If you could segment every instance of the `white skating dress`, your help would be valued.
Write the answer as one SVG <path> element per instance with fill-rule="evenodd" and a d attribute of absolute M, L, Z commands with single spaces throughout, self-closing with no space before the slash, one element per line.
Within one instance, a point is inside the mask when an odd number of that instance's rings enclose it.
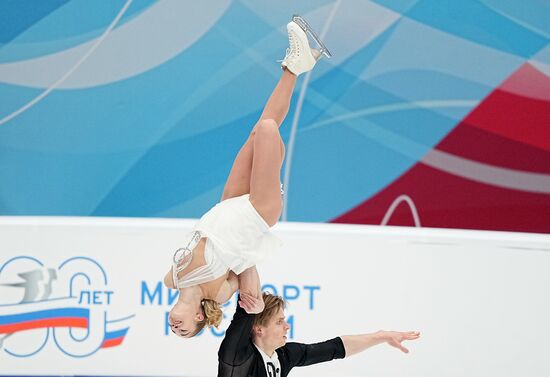
<path fill-rule="evenodd" d="M 230 270 L 238 275 L 248 268 L 257 264 L 282 245 L 281 240 L 269 231 L 269 226 L 249 201 L 249 193 L 241 196 L 228 199 L 219 203 L 206 213 L 202 217 L 191 232 L 187 234 L 183 242 L 186 246 L 177 250 L 174 255 L 172 273 L 175 288 L 183 288 L 215 280 Z M 206 264 L 191 271 L 178 279 L 178 273 L 187 267 L 191 261 L 193 250 L 202 238 L 207 238 L 205 249 L 205 255 Z"/>

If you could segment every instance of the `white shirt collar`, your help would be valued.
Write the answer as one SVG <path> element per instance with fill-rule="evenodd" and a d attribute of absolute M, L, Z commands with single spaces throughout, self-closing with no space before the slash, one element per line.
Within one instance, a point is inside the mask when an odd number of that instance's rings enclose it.
<path fill-rule="evenodd" d="M 277 377 L 281 376 L 281 368 L 277 353 L 275 350 L 270 358 L 261 348 L 254 343 L 255 347 L 257 348 L 260 353 L 262 357 L 264 362 L 264 366 L 266 367 L 267 376 L 270 376 L 270 373 L 268 369 L 268 362 L 272 363 L 274 365 L 276 372 L 276 376 L 272 377 Z"/>

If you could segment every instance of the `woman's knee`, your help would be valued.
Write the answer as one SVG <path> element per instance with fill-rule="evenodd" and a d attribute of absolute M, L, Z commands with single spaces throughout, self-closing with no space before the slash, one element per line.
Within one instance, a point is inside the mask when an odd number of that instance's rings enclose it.
<path fill-rule="evenodd" d="M 261 119 L 253 130 L 255 137 L 264 138 L 280 138 L 279 129 L 278 124 L 272 119 Z"/>

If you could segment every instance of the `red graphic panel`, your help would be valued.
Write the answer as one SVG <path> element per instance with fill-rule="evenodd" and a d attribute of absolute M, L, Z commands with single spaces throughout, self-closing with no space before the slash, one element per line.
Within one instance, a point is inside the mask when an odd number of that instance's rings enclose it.
<path fill-rule="evenodd" d="M 419 162 L 404 174 L 377 194 L 332 221 L 338 223 L 381 224 L 393 203 L 402 195 L 406 195 L 412 199 L 414 208 L 403 202 L 396 207 L 389 218 L 388 225 L 401 225 L 414 226 L 413 211 L 417 211 L 421 225 L 428 227 L 458 228 L 550 233 L 550 186 L 538 188 L 544 193 L 535 193 L 483 183 L 439 170 Z M 483 164 L 489 168 L 504 168 L 517 173 L 535 173 L 547 176 L 550 183 L 550 78 L 526 63 L 483 101 L 451 132 L 434 148 L 464 160 Z"/>

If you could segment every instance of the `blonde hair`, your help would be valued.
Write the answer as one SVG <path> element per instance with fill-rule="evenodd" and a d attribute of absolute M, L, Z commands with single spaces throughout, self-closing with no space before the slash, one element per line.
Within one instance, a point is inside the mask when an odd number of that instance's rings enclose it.
<path fill-rule="evenodd" d="M 223 312 L 220 305 L 217 301 L 209 299 L 202 299 L 201 304 L 204 317 L 204 320 L 197 323 L 196 331 L 193 336 L 202 330 L 205 326 L 218 328 L 222 321 L 223 317 Z"/>
<path fill-rule="evenodd" d="M 263 292 L 262 296 L 265 306 L 263 311 L 255 316 L 254 322 L 253 326 L 267 326 L 270 319 L 280 310 L 285 310 L 285 302 L 282 297 Z"/>

